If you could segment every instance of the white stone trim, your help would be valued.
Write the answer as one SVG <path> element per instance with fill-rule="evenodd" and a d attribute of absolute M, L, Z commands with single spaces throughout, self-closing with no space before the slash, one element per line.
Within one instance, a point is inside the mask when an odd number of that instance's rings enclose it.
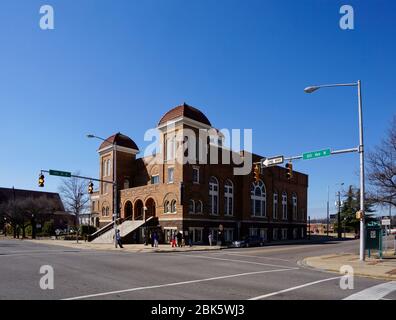
<path fill-rule="evenodd" d="M 200 128 L 211 129 L 212 127 L 208 125 L 184 116 L 179 116 L 181 117 L 176 118 L 166 122 L 166 123 L 159 125 L 157 128 L 162 131 L 162 130 L 168 126 L 175 126 L 182 123 L 185 124 L 186 124 L 192 127 L 200 129 Z"/>
<path fill-rule="evenodd" d="M 134 149 L 125 147 L 116 145 L 116 151 L 131 154 L 135 154 L 135 155 L 139 153 L 141 151 Z M 109 146 L 103 148 L 98 150 L 98 153 L 101 154 L 106 153 L 104 152 L 109 152 L 113 151 L 113 148 L 114 146 L 110 144 Z"/>

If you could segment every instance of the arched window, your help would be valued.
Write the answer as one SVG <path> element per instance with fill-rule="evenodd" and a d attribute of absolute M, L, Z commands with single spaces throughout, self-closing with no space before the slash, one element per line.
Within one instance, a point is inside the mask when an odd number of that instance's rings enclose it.
<path fill-rule="evenodd" d="M 273 197 L 273 219 L 277 219 L 278 217 L 278 193 L 276 192 L 274 192 Z"/>
<path fill-rule="evenodd" d="M 287 196 L 286 192 L 283 192 L 282 195 L 282 217 L 285 221 L 287 218 Z"/>
<path fill-rule="evenodd" d="M 106 162 L 107 164 L 106 160 L 103 160 L 102 165 L 102 176 L 104 177 L 107 175 Z"/>
<path fill-rule="evenodd" d="M 189 200 L 189 204 L 188 209 L 189 213 L 195 213 L 195 204 L 194 200 Z"/>
<path fill-rule="evenodd" d="M 224 187 L 224 202 L 225 200 L 224 207 L 224 214 L 227 215 L 232 216 L 233 214 L 233 184 L 230 180 L 226 180 Z"/>
<path fill-rule="evenodd" d="M 264 184 L 261 180 L 257 183 L 252 183 L 251 190 L 251 210 L 252 216 L 255 216 L 262 217 L 266 216 L 266 189 Z"/>
<path fill-rule="evenodd" d="M 293 208 L 292 206 L 293 210 L 292 208 L 293 212 L 293 219 L 296 220 L 297 220 L 297 195 L 294 193 L 292 197 L 292 202 Z"/>
<path fill-rule="evenodd" d="M 110 211 L 108 206 L 107 208 L 106 206 L 106 216 L 109 216 L 110 214 L 110 212 L 108 211 Z"/>
<path fill-rule="evenodd" d="M 219 188 L 218 181 L 215 177 L 211 177 L 209 181 L 209 214 L 216 215 L 218 215 L 218 200 Z"/>
<path fill-rule="evenodd" d="M 104 206 L 102 209 L 102 216 L 105 216 L 106 214 L 106 210 Z"/>
<path fill-rule="evenodd" d="M 170 211 L 170 205 L 169 201 L 165 201 L 164 206 L 164 213 L 169 213 Z"/>
<path fill-rule="evenodd" d="M 176 200 L 172 200 L 171 203 L 171 213 L 176 213 Z"/>
<path fill-rule="evenodd" d="M 202 213 L 202 209 L 203 207 L 202 202 L 203 201 L 199 200 L 195 203 L 195 213 L 199 214 Z"/>
<path fill-rule="evenodd" d="M 111 174 L 111 161 L 109 160 L 107 160 L 107 176 L 110 176 Z"/>

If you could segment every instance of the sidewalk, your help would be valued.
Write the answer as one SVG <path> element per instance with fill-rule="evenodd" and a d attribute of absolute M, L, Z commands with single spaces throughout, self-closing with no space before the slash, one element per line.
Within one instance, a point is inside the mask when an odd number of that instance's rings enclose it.
<path fill-rule="evenodd" d="M 22 240 L 38 244 L 55 245 L 69 248 L 78 249 L 114 251 L 139 252 L 178 252 L 201 251 L 206 251 L 219 250 L 223 248 L 219 246 L 203 246 L 195 245 L 191 247 L 188 246 L 172 248 L 170 244 L 159 244 L 158 248 L 152 247 L 149 245 L 145 246 L 144 244 L 125 244 L 123 249 L 119 248 L 115 248 L 114 244 L 102 244 L 80 241 L 77 244 L 76 241 L 56 240 Z"/>
<path fill-rule="evenodd" d="M 340 269 L 343 265 L 348 265 L 352 267 L 354 271 L 354 275 L 389 280 L 396 280 L 396 256 L 392 250 L 384 254 L 383 259 L 378 259 L 375 257 L 370 258 L 366 257 L 366 261 L 361 262 L 358 255 L 349 254 L 331 255 L 312 257 L 308 257 L 301 261 L 301 264 L 307 266 L 318 269 L 339 273 Z"/>

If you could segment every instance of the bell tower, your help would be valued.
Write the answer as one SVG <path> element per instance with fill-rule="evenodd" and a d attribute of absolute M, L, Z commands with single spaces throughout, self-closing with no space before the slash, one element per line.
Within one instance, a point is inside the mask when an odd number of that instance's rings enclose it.
<path fill-rule="evenodd" d="M 101 180 L 109 181 L 109 183 L 102 182 L 99 187 L 99 197 L 101 221 L 104 223 L 108 223 L 112 221 L 115 205 L 119 208 L 117 211 L 117 216 L 120 217 L 121 209 L 120 211 L 119 191 L 133 186 L 133 172 L 134 162 L 139 151 L 137 146 L 134 141 L 127 136 L 120 133 L 118 133 L 106 139 L 100 146 L 98 152 L 99 153 L 100 169 L 99 175 Z M 116 199 L 112 181 L 115 181 L 117 185 L 118 194 Z"/>

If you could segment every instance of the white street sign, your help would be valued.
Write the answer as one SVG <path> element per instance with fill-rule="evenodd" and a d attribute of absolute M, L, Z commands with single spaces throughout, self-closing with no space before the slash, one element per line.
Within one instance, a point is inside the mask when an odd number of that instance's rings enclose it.
<path fill-rule="evenodd" d="M 284 161 L 284 156 L 277 156 L 275 157 L 267 158 L 263 158 L 261 161 L 261 165 L 262 167 L 266 167 L 278 165 L 283 163 Z"/>
<path fill-rule="evenodd" d="M 389 219 L 383 219 L 382 221 L 381 219 L 381 224 L 384 226 L 390 226 L 390 224 L 391 220 Z"/>

